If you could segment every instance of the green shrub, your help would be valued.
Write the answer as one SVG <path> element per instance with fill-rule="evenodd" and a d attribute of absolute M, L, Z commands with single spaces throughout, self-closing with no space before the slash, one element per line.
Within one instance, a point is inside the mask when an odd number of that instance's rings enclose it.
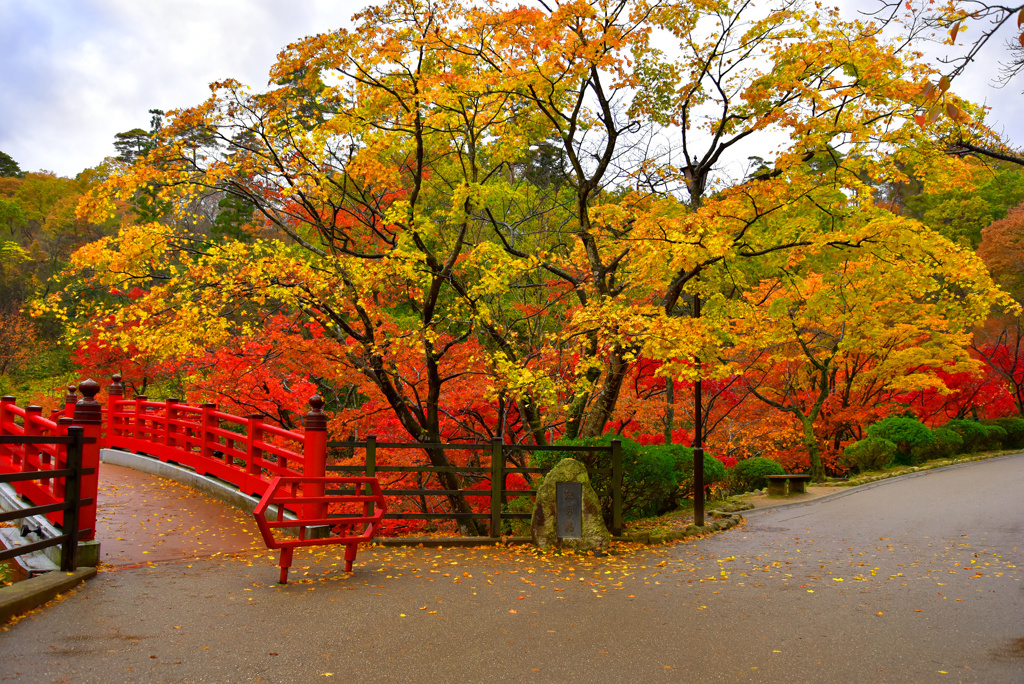
<path fill-rule="evenodd" d="M 693 487 L 694 482 L 693 453 L 693 448 L 679 445 L 658 445 L 642 448 L 647 449 L 670 449 L 674 454 L 674 458 L 678 484 L 676 498 L 674 507 L 678 507 L 678 500 L 682 498 L 692 498 L 694 492 Z M 717 458 L 705 453 L 703 461 L 704 482 L 705 486 L 720 482 L 724 482 L 727 478 L 727 471 L 724 465 Z"/>
<path fill-rule="evenodd" d="M 785 469 L 778 463 L 770 459 L 762 457 L 754 457 L 738 461 L 730 474 L 730 483 L 736 492 L 752 491 L 766 486 L 765 475 L 780 475 L 785 474 Z"/>
<path fill-rule="evenodd" d="M 1002 442 L 1002 447 L 1007 448 L 1024 448 L 1024 418 L 998 418 L 993 421 L 989 421 L 989 425 L 997 425 L 1001 428 L 1007 431 L 1007 436 Z"/>
<path fill-rule="evenodd" d="M 1009 440 L 1008 432 L 1001 425 L 988 425 L 982 424 L 986 431 L 986 449 L 991 450 L 1003 449 Z"/>
<path fill-rule="evenodd" d="M 670 506 L 678 486 L 675 465 L 677 456 L 669 450 L 657 450 L 643 449 L 633 440 L 610 434 L 599 437 L 558 440 L 554 446 L 609 446 L 613 439 L 621 439 L 623 477 L 622 490 L 623 518 L 627 520 L 654 514 Z M 591 473 L 591 482 L 602 504 L 602 513 L 606 523 L 610 526 L 612 521 L 612 502 L 610 473 L 594 473 L 595 468 L 611 468 L 611 457 L 609 452 L 592 452 L 547 451 L 533 453 L 532 462 L 537 467 L 550 468 L 564 458 L 574 458 L 585 464 Z"/>
<path fill-rule="evenodd" d="M 914 450 L 914 460 L 918 462 L 933 459 L 948 458 L 963 452 L 964 444 L 963 438 L 953 430 L 942 427 L 931 431 L 935 439 L 932 445 Z"/>
<path fill-rule="evenodd" d="M 851 472 L 858 473 L 881 469 L 887 466 L 895 457 L 897 450 L 896 444 L 887 439 L 870 436 L 845 447 L 840 463 L 847 467 Z"/>
<path fill-rule="evenodd" d="M 1001 418 L 990 421 L 990 424 L 997 425 L 1005 430 L 1006 436 L 1002 443 L 1003 447 L 1007 449 L 1024 449 L 1024 419 L 1020 418 Z"/>
<path fill-rule="evenodd" d="M 904 465 L 909 465 L 913 463 L 913 454 L 915 449 L 924 449 L 930 446 L 934 441 L 934 437 L 928 427 L 914 418 L 899 416 L 891 416 L 868 427 L 867 432 L 869 437 L 875 437 L 888 440 L 896 445 L 895 462 Z"/>
<path fill-rule="evenodd" d="M 994 425 L 985 425 L 979 422 L 971 420 L 955 419 L 947 422 L 943 427 L 957 432 L 962 438 L 964 443 L 963 448 L 964 453 L 972 453 L 1000 448 L 1002 439 L 1006 439 L 1006 431 L 1001 427 Z"/>

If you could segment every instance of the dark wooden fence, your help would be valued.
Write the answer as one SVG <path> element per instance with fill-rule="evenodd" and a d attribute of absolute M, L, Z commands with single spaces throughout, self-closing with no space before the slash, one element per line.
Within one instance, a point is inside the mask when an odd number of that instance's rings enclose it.
<path fill-rule="evenodd" d="M 79 426 L 69 426 L 67 436 L 14 436 L 6 435 L 0 436 L 0 445 L 66 445 L 66 459 L 65 468 L 0 474 L 0 483 L 64 478 L 63 502 L 25 508 L 9 512 L 0 513 L 0 522 L 60 511 L 64 513 L 62 528 L 63 534 L 52 538 L 0 551 L 0 562 L 57 545 L 62 545 L 61 569 L 65 571 L 77 570 L 77 549 L 79 538 L 92 532 L 92 529 L 79 530 L 79 511 L 81 506 L 95 503 L 92 498 L 83 499 L 80 495 L 82 475 L 94 473 L 94 468 L 82 468 L 82 450 L 86 441 L 83 428 Z"/>
<path fill-rule="evenodd" d="M 506 445 L 498 438 L 489 443 L 477 444 L 378 443 L 374 436 L 367 436 L 366 441 L 356 442 L 339 441 L 327 443 L 328 449 L 362 450 L 365 455 L 364 465 L 326 465 L 326 471 L 331 472 L 362 474 L 372 477 L 382 473 L 401 473 L 431 475 L 449 473 L 489 480 L 489 489 L 462 488 L 457 490 L 424 487 L 418 488 L 383 489 L 384 496 L 421 498 L 456 495 L 489 499 L 489 512 L 467 513 L 440 511 L 389 512 L 384 517 L 388 519 L 410 519 L 427 520 L 446 519 L 458 521 L 466 518 L 489 520 L 489 533 L 491 538 L 501 537 L 501 524 L 503 520 L 528 519 L 532 514 L 503 511 L 503 502 L 510 497 L 534 497 L 534 490 L 505 490 L 505 476 L 514 473 L 526 476 L 545 474 L 550 468 L 526 467 L 510 467 L 506 465 L 508 452 L 530 453 L 548 451 L 609 454 L 611 467 L 587 469 L 590 477 L 600 474 L 609 476 L 609 492 L 612 502 L 612 535 L 619 536 L 622 530 L 622 474 L 621 441 L 615 440 L 607 447 Z M 377 449 L 415 449 L 472 450 L 487 451 L 490 455 L 490 463 L 485 466 L 394 466 L 377 464 Z"/>

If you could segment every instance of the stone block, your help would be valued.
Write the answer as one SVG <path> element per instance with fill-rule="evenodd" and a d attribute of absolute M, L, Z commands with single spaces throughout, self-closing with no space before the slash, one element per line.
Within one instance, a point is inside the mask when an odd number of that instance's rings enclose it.
<path fill-rule="evenodd" d="M 590 482 L 584 465 L 575 459 L 567 458 L 560 461 L 544 478 L 537 492 L 536 501 L 531 523 L 531 533 L 534 543 L 542 549 L 555 548 L 583 551 L 607 550 L 611 536 L 602 518 L 600 502 Z M 582 484 L 582 532 L 579 538 L 558 538 L 557 484 L 561 482 L 574 482 Z"/>

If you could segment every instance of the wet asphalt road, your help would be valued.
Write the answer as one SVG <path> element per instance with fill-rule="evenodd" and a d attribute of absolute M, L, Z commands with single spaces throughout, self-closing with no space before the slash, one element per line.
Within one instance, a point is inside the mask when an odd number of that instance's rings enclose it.
<path fill-rule="evenodd" d="M 353 576 L 339 572 L 335 554 L 297 554 L 290 586 L 276 587 L 275 559 L 265 554 L 179 562 L 105 572 L 76 593 L 0 632 L 0 682 L 249 682 L 361 681 L 754 682 L 1024 682 L 1024 454 L 886 480 L 805 504 L 750 513 L 746 524 L 708 539 L 608 559 L 538 558 L 527 551 L 399 549 L 361 551 Z"/>

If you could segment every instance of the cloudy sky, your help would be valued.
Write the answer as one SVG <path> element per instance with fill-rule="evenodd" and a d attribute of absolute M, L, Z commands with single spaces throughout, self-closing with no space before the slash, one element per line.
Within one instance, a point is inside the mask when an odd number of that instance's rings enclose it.
<path fill-rule="evenodd" d="M 0 149 L 15 159 L 23 170 L 48 170 L 71 176 L 113 154 L 114 134 L 137 127 L 148 128 L 150 108 L 170 109 L 197 104 L 207 97 L 209 82 L 231 77 L 258 88 L 265 87 L 268 71 L 279 50 L 294 39 L 348 25 L 349 17 L 370 1 L 361 0 L 0 0 Z M 992 106 L 990 121 L 1000 125 L 1018 145 L 1024 145 L 1024 102 L 1020 84 L 999 91 L 990 86 L 1001 46 L 997 46 L 955 87 L 959 93 Z"/>

